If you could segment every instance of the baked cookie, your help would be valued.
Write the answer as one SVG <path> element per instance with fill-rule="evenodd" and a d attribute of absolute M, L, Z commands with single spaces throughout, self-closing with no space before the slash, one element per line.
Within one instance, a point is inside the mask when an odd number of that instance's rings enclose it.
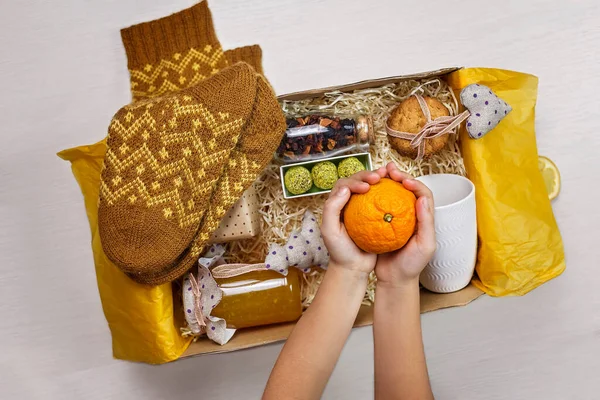
<path fill-rule="evenodd" d="M 396 107 L 392 112 L 387 122 L 389 127 L 395 130 L 416 135 L 423 128 L 427 121 L 416 97 L 411 96 Z M 391 145 L 399 154 L 413 158 L 416 158 L 418 154 L 418 149 L 411 147 L 409 140 L 393 137 L 388 135 L 388 139 Z M 435 98 L 424 96 L 424 99 L 429 109 L 432 120 L 444 116 L 449 116 L 449 111 L 442 103 Z M 424 157 L 428 157 L 442 149 L 446 144 L 448 140 L 448 135 L 443 135 L 433 139 L 426 139 Z"/>

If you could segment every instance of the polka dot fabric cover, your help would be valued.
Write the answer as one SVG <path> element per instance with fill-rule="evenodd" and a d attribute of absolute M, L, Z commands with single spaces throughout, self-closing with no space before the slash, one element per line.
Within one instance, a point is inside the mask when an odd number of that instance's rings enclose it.
<path fill-rule="evenodd" d="M 329 254 L 326 248 L 323 240 L 318 222 L 312 212 L 307 211 L 303 219 L 302 226 L 302 235 L 307 239 L 307 243 L 313 256 L 312 265 L 326 270 L 329 262 Z"/>
<path fill-rule="evenodd" d="M 309 240 L 304 237 L 299 231 L 293 231 L 290 236 L 286 244 L 285 248 L 288 254 L 289 262 L 289 266 L 293 266 L 299 269 L 303 270 L 310 267 L 312 264 L 313 256 L 309 247 Z"/>
<path fill-rule="evenodd" d="M 205 332 L 210 339 L 221 345 L 227 343 L 235 333 L 235 329 L 227 329 L 225 320 L 210 315 L 211 311 L 218 305 L 222 298 L 222 293 L 211 273 L 210 268 L 224 263 L 223 256 L 225 249 L 223 245 L 213 245 L 204 256 L 199 259 L 198 271 L 196 280 L 201 293 L 200 304 L 206 327 L 201 327 L 196 317 L 194 310 L 196 300 L 190 280 L 190 275 L 185 277 L 183 283 L 183 299 L 185 318 L 191 331 L 196 334 Z"/>
<path fill-rule="evenodd" d="M 484 136 L 490 131 L 497 126 L 506 115 L 512 111 L 511 106 L 497 96 L 491 89 L 486 86 L 478 84 L 471 84 L 462 90 L 460 96 L 462 104 L 468 109 L 471 114 L 467 120 L 466 127 L 468 133 L 471 138 L 478 139 Z"/>
<path fill-rule="evenodd" d="M 275 244 L 271 244 L 269 248 L 268 254 L 265 260 L 265 268 L 267 269 L 274 270 L 284 275 L 287 275 L 287 271 L 289 264 L 289 258 L 285 247 Z"/>
<path fill-rule="evenodd" d="M 265 260 L 266 268 L 271 269 L 286 275 L 289 267 L 295 267 L 306 273 L 309 272 L 311 266 L 314 266 L 326 269 L 329 261 L 329 254 L 324 244 L 317 219 L 312 212 L 306 211 L 303 219 L 301 231 L 293 231 L 284 247 L 273 243 L 269 248 L 269 252 Z"/>

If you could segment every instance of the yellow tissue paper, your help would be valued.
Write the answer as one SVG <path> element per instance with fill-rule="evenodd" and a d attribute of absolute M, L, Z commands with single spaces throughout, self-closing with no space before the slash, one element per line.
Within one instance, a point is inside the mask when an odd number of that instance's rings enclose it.
<path fill-rule="evenodd" d="M 80 186 L 84 199 L 92 235 L 92 247 L 98 286 L 104 313 L 111 331 L 114 357 L 127 360 L 156 364 L 176 360 L 186 350 L 191 340 L 180 337 L 179 328 L 183 323 L 175 318 L 183 314 L 174 310 L 180 305 L 174 303 L 172 285 L 169 283 L 153 287 L 139 284 L 130 279 L 107 258 L 102 249 L 98 228 L 98 199 L 101 169 L 106 151 L 105 140 L 95 144 L 64 150 L 57 155 L 63 159 L 71 162 L 73 173 Z"/>
<path fill-rule="evenodd" d="M 512 112 L 495 128 L 482 138 L 477 140 L 471 139 L 463 126 L 460 133 L 461 147 L 468 176 L 476 188 L 476 194 L 479 247 L 474 284 L 491 296 L 522 295 L 562 273 L 566 267 L 562 240 L 554 216 L 542 176 L 538 168 L 538 159 L 534 122 L 538 80 L 535 76 L 506 70 L 479 68 L 466 68 L 449 74 L 448 82 L 457 93 L 467 85 L 477 83 L 488 86 L 502 99 L 512 106 Z"/>

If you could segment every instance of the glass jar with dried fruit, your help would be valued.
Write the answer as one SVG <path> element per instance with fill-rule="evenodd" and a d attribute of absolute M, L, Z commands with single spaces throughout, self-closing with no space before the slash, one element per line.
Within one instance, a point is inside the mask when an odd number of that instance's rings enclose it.
<path fill-rule="evenodd" d="M 276 153 L 276 157 L 285 163 L 314 160 L 339 155 L 353 151 L 367 152 L 374 139 L 374 133 L 372 119 L 369 115 L 341 116 L 329 116 L 316 114 L 287 118 L 287 129 Z"/>

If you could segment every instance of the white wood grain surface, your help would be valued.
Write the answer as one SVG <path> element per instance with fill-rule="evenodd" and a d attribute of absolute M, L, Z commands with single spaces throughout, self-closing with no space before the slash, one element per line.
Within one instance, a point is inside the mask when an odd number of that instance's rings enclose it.
<path fill-rule="evenodd" d="M 434 391 L 438 399 L 600 399 L 600 359 L 599 178 L 600 3 L 596 0 L 562 1 L 523 0 L 485 1 L 367 1 L 215 0 L 211 3 L 217 32 L 224 49 L 257 42 L 263 47 L 265 72 L 279 93 L 457 65 L 502 67 L 533 73 L 540 77 L 537 125 L 539 151 L 555 160 L 562 173 L 563 190 L 554 207 L 567 251 L 567 271 L 560 277 L 521 298 L 483 298 L 466 307 L 436 312 L 422 317 L 426 349 Z M 169 14 L 192 4 L 194 0 L 51 1 L 3 1 L 0 5 L 0 315 L 0 397 L 4 399 L 164 399 L 169 398 L 258 399 L 281 346 L 275 345 L 230 354 L 198 357 L 156 367 L 112 360 L 110 335 L 103 316 L 95 282 L 88 226 L 80 193 L 67 164 L 54 155 L 57 150 L 102 139 L 112 114 L 130 99 L 125 55 L 120 41 L 119 28 Z M 360 328 L 352 334 L 325 393 L 325 399 L 370 399 L 373 383 L 371 328 Z"/>

